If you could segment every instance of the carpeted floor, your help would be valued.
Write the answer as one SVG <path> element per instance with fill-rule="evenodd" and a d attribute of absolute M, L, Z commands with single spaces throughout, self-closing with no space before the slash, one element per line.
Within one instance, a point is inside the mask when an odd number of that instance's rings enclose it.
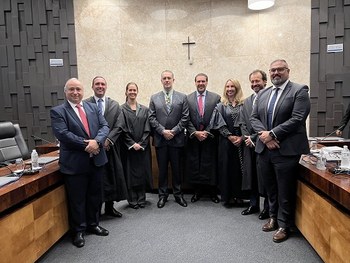
<path fill-rule="evenodd" d="M 85 247 L 79 249 L 72 245 L 70 237 L 66 235 L 39 260 L 39 262 L 119 262 L 134 263 L 143 262 L 162 263 L 167 262 L 171 263 L 192 262 L 238 262 L 242 263 L 251 262 L 323 262 L 299 232 L 293 232 L 290 238 L 285 242 L 277 244 L 272 241 L 273 232 L 267 233 L 261 231 L 261 227 L 265 221 L 258 220 L 257 214 L 246 216 L 241 216 L 242 207 L 225 208 L 220 204 L 216 204 L 205 198 L 195 203 L 190 203 L 190 195 L 184 195 L 189 205 L 185 209 L 176 203 L 171 195 L 164 208 L 158 209 L 156 205 L 158 198 L 157 194 L 147 194 L 148 203 L 146 208 L 135 210 L 128 207 L 126 201 L 120 202 L 114 206 L 123 214 L 123 218 L 113 218 L 102 216 L 100 225 L 109 230 L 111 234 L 105 238 L 87 234 Z"/>

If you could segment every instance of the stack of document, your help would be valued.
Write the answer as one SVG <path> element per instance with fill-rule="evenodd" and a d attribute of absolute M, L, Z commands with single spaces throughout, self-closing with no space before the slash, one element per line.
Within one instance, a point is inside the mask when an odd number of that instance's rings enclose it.
<path fill-rule="evenodd" d="M 341 159 L 341 152 L 343 148 L 342 148 L 338 146 L 330 146 L 328 147 L 324 147 L 322 148 L 324 155 L 324 156 L 326 159 L 326 161 L 340 161 Z"/>

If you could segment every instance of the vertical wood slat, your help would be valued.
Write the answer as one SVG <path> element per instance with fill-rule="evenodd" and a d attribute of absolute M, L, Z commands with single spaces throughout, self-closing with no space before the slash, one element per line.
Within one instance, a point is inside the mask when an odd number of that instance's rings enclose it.
<path fill-rule="evenodd" d="M 60 34 L 61 38 L 68 38 L 68 27 L 67 18 L 67 14 L 65 10 L 60 10 Z"/>
<path fill-rule="evenodd" d="M 324 23 L 328 22 L 328 0 L 320 0 L 319 11 L 320 9 L 320 17 L 319 21 L 320 23 Z"/>
<path fill-rule="evenodd" d="M 40 26 L 42 23 L 43 25 L 47 24 L 46 16 L 45 1 L 46 0 L 32 0 L 34 1 L 38 1 L 38 5 L 39 9 L 38 12 L 39 18 L 39 22 Z"/>
<path fill-rule="evenodd" d="M 32 0 L 27 0 L 25 1 L 24 2 L 24 12 L 25 24 L 27 25 L 31 25 L 33 24 L 31 8 Z"/>
<path fill-rule="evenodd" d="M 39 4 L 37 0 L 32 0 L 32 9 L 33 27 L 33 37 L 36 38 L 40 39 L 41 37 L 41 30 L 39 20 L 39 13 L 38 15 L 39 6 L 38 6 Z"/>
<path fill-rule="evenodd" d="M 7 67 L 8 65 L 8 61 L 7 63 L 8 59 L 7 54 L 7 50 L 5 45 L 0 45 L 0 67 Z"/>
<path fill-rule="evenodd" d="M 319 15 L 319 10 L 317 9 L 312 9 L 311 12 L 312 13 L 311 20 L 311 54 L 314 53 L 318 53 L 319 51 L 319 44 L 318 39 L 320 38 L 320 34 Z"/>

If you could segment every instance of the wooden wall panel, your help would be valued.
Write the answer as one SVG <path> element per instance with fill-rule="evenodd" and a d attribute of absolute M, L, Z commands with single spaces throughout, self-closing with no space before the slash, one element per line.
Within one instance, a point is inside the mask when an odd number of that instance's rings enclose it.
<path fill-rule="evenodd" d="M 64 101 L 63 87 L 67 79 L 71 77 L 77 77 L 77 64 L 75 39 L 74 20 L 73 0 L 0 0 L 0 121 L 11 121 L 15 123 L 19 123 L 28 145 L 29 149 L 33 149 L 36 144 L 42 144 L 40 140 L 34 140 L 30 135 L 35 135 L 50 141 L 55 141 L 52 132 L 49 112 L 52 106 L 58 105 Z M 49 67 L 49 58 L 63 59 L 64 67 Z"/>
<path fill-rule="evenodd" d="M 350 0 L 313 0 L 311 6 L 311 46 L 310 93 L 312 108 L 310 114 L 310 136 L 324 136 L 330 133 L 337 128 L 350 102 L 350 4 Z M 327 53 L 327 45 L 343 43 L 344 51 L 339 53 Z M 349 124 L 344 131 L 343 136 L 348 138 Z"/>

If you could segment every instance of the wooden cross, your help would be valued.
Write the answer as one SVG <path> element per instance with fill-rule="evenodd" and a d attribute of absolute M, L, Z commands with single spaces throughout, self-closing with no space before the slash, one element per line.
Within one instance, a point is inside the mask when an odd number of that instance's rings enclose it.
<path fill-rule="evenodd" d="M 196 43 L 194 42 L 190 42 L 189 35 L 188 37 L 188 41 L 181 44 L 189 46 L 188 47 L 188 60 L 190 60 L 190 45 L 194 45 Z"/>

